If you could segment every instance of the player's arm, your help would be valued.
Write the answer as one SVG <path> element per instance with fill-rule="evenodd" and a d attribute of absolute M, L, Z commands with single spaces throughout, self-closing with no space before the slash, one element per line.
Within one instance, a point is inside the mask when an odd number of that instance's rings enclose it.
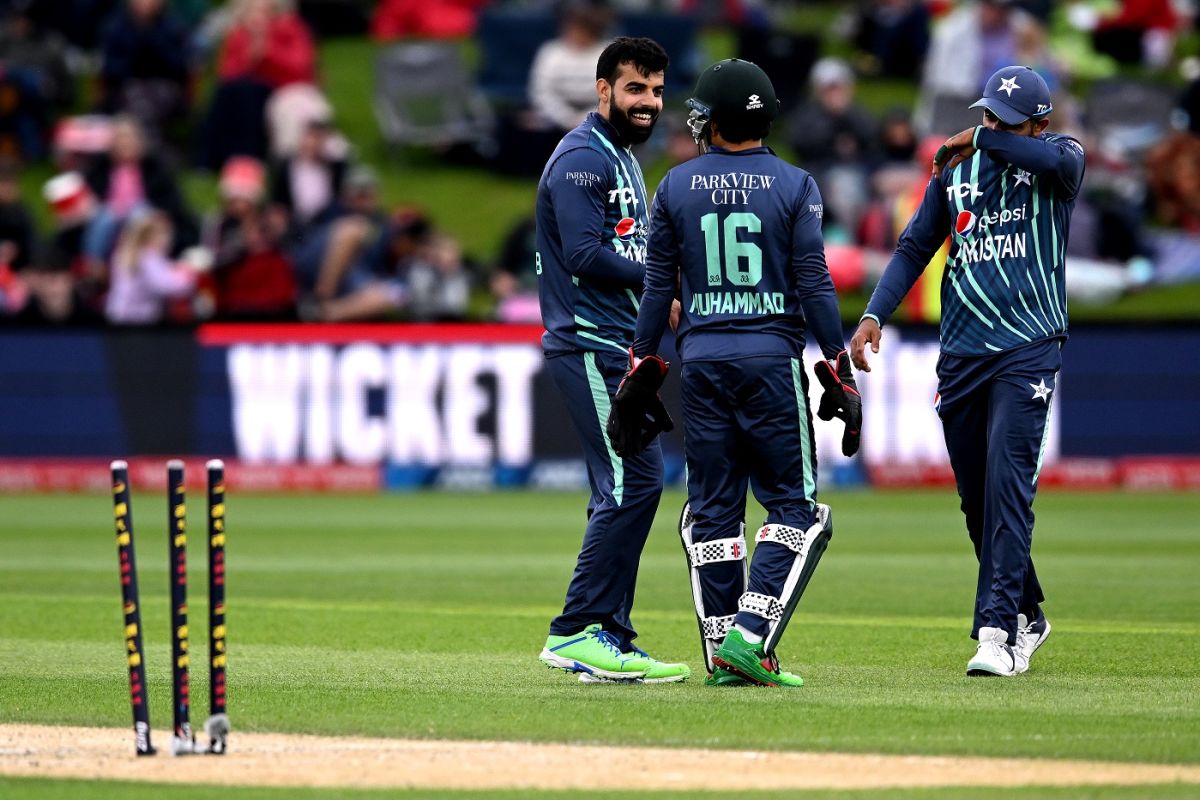
<path fill-rule="evenodd" d="M 668 175 L 653 198 L 645 270 L 644 288 L 637 319 L 633 348 L 633 355 L 639 358 L 656 354 L 670 317 L 671 307 L 678 283 L 680 246 L 675 229 L 666 207 L 666 199 L 669 181 Z"/>
<path fill-rule="evenodd" d="M 585 148 L 579 148 L 563 154 L 552 167 L 547 184 L 553 203 L 565 260 L 571 274 L 597 284 L 634 288 L 643 286 L 644 266 L 620 255 L 605 245 L 605 239 L 613 236 L 616 232 L 604 230 L 605 210 L 611 179 L 611 167 L 598 152 Z"/>
<path fill-rule="evenodd" d="M 1075 140 L 1069 137 L 1039 138 L 992 130 L 979 125 L 975 130 L 972 144 L 976 149 L 992 154 L 1001 160 L 1037 176 L 1054 175 L 1066 190 L 1069 197 L 1073 197 L 1079 190 L 1083 175 L 1085 158 L 1082 146 Z"/>
<path fill-rule="evenodd" d="M 845 422 L 842 444 L 843 455 L 852 456 L 859 450 L 862 419 L 861 397 L 858 391 L 845 347 L 836 292 L 825 258 L 822 229 L 823 203 L 814 178 L 808 176 L 793 229 L 792 262 L 795 278 L 808 329 L 812 332 L 824 356 L 814 367 L 814 371 L 824 390 L 820 399 L 817 416 L 827 421 L 837 417 Z"/>
<path fill-rule="evenodd" d="M 867 344 L 871 345 L 872 352 L 878 353 L 882 327 L 907 294 L 944 241 L 949 230 L 949 212 L 945 201 L 943 181 L 938 177 L 931 177 L 921 204 L 901 236 L 896 249 L 871 297 L 866 310 L 851 341 L 850 354 L 854 365 L 860 370 L 871 371 L 865 353 Z"/>
<path fill-rule="evenodd" d="M 823 208 L 822 198 L 814 179 L 810 175 L 806 180 L 805 192 L 801 199 L 793 230 L 792 255 L 792 268 L 808 330 L 811 331 L 825 358 L 834 359 L 845 347 L 836 292 L 825 258 L 821 212 L 813 210 Z"/>

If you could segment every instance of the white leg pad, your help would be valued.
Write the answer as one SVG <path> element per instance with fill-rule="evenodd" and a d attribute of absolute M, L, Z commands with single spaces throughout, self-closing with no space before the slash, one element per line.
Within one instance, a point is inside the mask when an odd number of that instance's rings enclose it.
<path fill-rule="evenodd" d="M 742 574 L 743 592 L 748 578 L 744 524 L 738 536 L 698 543 L 693 541 L 692 534 L 693 517 L 689 504 L 685 504 L 680 519 L 680 533 L 689 567 L 690 582 L 707 670 L 712 671 L 711 657 L 733 625 L 734 614 L 718 616 L 711 615 L 704 609 L 701 567 L 705 565 L 730 561 L 741 561 L 743 565 Z"/>

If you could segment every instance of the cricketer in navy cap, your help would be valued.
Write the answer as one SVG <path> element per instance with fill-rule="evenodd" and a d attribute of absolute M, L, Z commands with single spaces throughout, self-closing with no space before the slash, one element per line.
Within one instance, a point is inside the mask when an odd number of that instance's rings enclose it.
<path fill-rule="evenodd" d="M 1007 125 L 1018 125 L 1031 118 L 1042 118 L 1053 110 L 1049 89 L 1043 78 L 1029 66 L 1006 66 L 995 72 L 987 81 L 982 97 L 969 108 L 985 108 Z"/>

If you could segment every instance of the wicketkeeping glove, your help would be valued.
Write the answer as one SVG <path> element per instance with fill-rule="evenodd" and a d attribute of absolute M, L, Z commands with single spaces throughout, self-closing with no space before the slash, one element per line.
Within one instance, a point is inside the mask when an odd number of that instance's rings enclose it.
<path fill-rule="evenodd" d="M 859 449 L 862 423 L 862 401 L 853 376 L 848 353 L 843 349 L 833 361 L 825 360 L 818 361 L 813 370 L 824 389 L 817 413 L 820 419 L 828 421 L 836 417 L 844 421 L 845 429 L 842 441 L 842 453 L 847 456 L 853 456 Z"/>
<path fill-rule="evenodd" d="M 674 424 L 658 394 L 670 366 L 657 355 L 638 359 L 630 351 L 630 368 L 624 377 L 613 400 L 606 427 L 606 431 L 615 452 L 623 458 L 637 455 L 647 448 L 659 433 L 673 430 Z"/>

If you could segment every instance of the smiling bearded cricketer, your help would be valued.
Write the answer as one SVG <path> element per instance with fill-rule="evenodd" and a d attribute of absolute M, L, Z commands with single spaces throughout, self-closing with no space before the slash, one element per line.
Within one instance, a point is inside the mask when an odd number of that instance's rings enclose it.
<path fill-rule="evenodd" d="M 584 452 L 591 491 L 583 543 L 561 614 L 553 620 L 540 658 L 546 665 L 580 675 L 580 680 L 634 683 L 666 683 L 687 679 L 690 670 L 685 664 L 660 662 L 632 643 L 636 635 L 630 616 L 641 554 L 659 504 L 663 483 L 663 460 L 658 442 L 634 457 L 616 455 L 604 432 L 612 399 L 625 372 L 644 280 L 649 199 L 632 146 L 647 141 L 660 113 L 668 57 L 659 44 L 647 38 L 618 38 L 600 54 L 596 72 L 597 109 L 559 142 L 539 181 L 536 204 L 537 271 L 541 312 L 546 331 L 542 339 L 547 371 L 561 393 Z M 673 426 L 664 408 L 653 434 Z"/>

